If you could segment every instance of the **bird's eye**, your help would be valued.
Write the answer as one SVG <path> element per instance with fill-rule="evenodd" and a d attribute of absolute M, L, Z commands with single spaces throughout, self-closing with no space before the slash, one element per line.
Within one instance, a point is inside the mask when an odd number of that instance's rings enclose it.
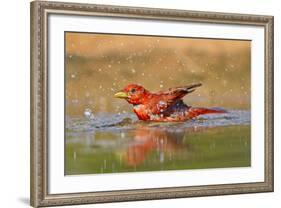
<path fill-rule="evenodd" d="M 136 91 L 137 90 L 133 88 L 131 91 L 131 93 L 135 93 Z"/>

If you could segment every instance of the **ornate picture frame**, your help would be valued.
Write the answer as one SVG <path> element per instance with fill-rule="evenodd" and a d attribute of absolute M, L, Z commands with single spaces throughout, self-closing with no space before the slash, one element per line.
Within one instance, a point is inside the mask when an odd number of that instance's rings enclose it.
<path fill-rule="evenodd" d="M 165 9 L 139 8 L 116 6 L 69 3 L 35 1 L 31 3 L 31 205 L 35 207 L 48 206 L 69 205 L 129 201 L 161 199 L 204 196 L 268 192 L 273 192 L 273 90 L 273 16 L 268 16 L 241 14 L 234 14 L 210 12 L 174 10 Z M 115 190 L 66 193 L 58 193 L 54 194 L 49 192 L 49 173 L 50 155 L 49 151 L 50 145 L 48 140 L 50 135 L 49 122 L 49 90 L 50 86 L 48 56 L 49 56 L 48 43 L 49 24 L 48 17 L 53 14 L 57 15 L 86 16 L 92 16 L 135 19 L 140 20 L 159 21 L 192 22 L 192 23 L 254 26 L 260 27 L 264 29 L 264 125 L 264 181 L 258 182 L 235 183 L 189 186 L 164 187 L 141 189 Z M 254 68 L 251 73 L 255 73 Z"/>

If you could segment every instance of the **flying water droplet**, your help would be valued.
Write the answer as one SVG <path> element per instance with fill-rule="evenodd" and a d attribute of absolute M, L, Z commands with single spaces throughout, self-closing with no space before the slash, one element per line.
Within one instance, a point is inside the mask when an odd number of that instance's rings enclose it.
<path fill-rule="evenodd" d="M 86 108 L 84 111 L 84 116 L 89 119 L 94 119 L 94 115 L 91 109 L 90 108 Z"/>

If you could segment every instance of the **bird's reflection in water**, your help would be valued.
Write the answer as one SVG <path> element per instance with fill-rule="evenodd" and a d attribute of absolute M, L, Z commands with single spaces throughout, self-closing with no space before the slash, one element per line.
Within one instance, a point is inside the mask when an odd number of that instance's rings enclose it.
<path fill-rule="evenodd" d="M 176 152 L 178 156 L 183 151 L 185 152 L 190 151 L 191 148 L 187 141 L 184 141 L 186 135 L 190 131 L 198 131 L 198 128 L 191 128 L 185 131 L 170 131 L 166 129 L 165 130 L 161 129 L 141 128 L 136 130 L 133 139 L 123 153 L 123 161 L 126 166 L 136 167 L 143 164 L 152 152 L 155 151 L 159 154 L 159 163 L 163 163 L 165 159 L 165 155 L 172 155 Z"/>

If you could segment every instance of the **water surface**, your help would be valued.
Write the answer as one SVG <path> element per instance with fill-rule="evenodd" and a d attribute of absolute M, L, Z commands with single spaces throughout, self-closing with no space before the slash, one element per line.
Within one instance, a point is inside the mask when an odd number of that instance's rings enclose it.
<path fill-rule="evenodd" d="M 187 169 L 217 168 L 232 167 L 246 167 L 251 165 L 250 150 L 251 143 L 250 138 L 250 111 L 234 110 L 229 110 L 227 114 L 217 114 L 201 116 L 196 119 L 184 122 L 147 122 L 139 121 L 134 114 L 127 113 L 117 114 L 104 114 L 92 115 L 91 112 L 85 112 L 85 117 L 66 117 L 66 130 L 65 135 L 66 149 L 65 153 L 66 159 L 65 173 L 68 175 L 79 174 L 91 174 L 142 171 L 178 170 Z"/>

